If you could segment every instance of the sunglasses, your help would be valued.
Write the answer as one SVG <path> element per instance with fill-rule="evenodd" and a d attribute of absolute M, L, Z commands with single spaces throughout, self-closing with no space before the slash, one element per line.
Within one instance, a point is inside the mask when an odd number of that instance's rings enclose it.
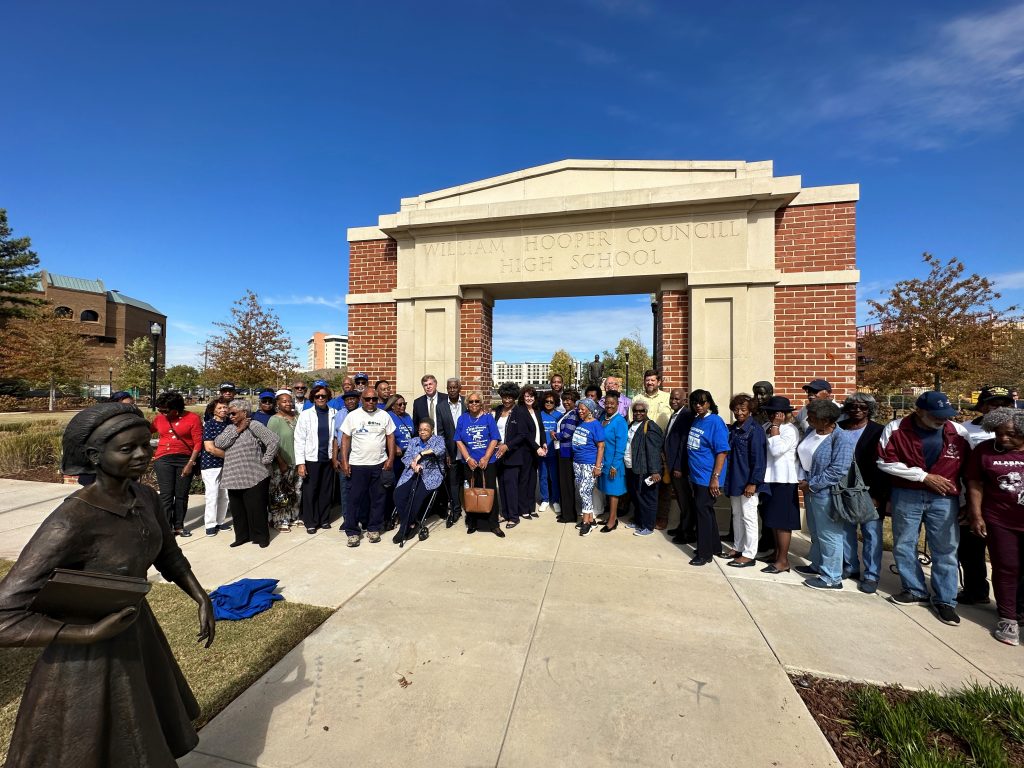
<path fill-rule="evenodd" d="M 308 389 L 305 387 L 293 387 L 292 390 L 295 391 L 305 391 Z"/>
<path fill-rule="evenodd" d="M 235 411 L 233 412 L 229 412 L 229 416 L 234 417 L 235 417 L 241 414 L 241 412 Z"/>
<path fill-rule="evenodd" d="M 633 412 L 636 413 L 646 413 L 648 409 L 644 408 L 633 408 Z"/>
<path fill-rule="evenodd" d="M 362 400 L 365 402 L 377 401 L 378 398 L 374 395 L 374 396 L 363 397 Z"/>
<path fill-rule="evenodd" d="M 313 399 L 328 399 L 327 395 L 323 393 L 313 395 Z"/>
<path fill-rule="evenodd" d="M 469 404 L 479 404 L 483 402 L 479 399 L 470 399 L 466 402 Z"/>
<path fill-rule="evenodd" d="M 406 405 L 405 401 L 396 401 L 394 404 L 394 406 L 404 406 Z"/>

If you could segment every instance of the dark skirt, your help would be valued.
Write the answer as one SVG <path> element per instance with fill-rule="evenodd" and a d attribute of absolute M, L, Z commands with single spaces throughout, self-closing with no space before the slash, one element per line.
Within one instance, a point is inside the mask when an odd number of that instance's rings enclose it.
<path fill-rule="evenodd" d="M 769 528 L 792 531 L 801 529 L 801 520 L 797 489 L 797 484 L 783 483 L 768 483 L 769 491 L 761 494 L 760 499 L 764 526 Z"/>

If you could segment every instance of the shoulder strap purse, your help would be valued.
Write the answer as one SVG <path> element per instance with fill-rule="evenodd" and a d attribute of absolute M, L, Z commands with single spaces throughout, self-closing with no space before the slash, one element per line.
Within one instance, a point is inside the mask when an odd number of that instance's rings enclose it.
<path fill-rule="evenodd" d="M 830 488 L 830 507 L 829 514 L 831 519 L 836 522 L 846 522 L 856 524 L 872 521 L 878 519 L 878 513 L 871 499 L 868 486 L 863 481 L 857 462 L 853 460 L 847 475 Z"/>
<path fill-rule="evenodd" d="M 471 475 L 470 486 L 463 490 L 463 508 L 468 513 L 489 514 L 493 507 L 495 490 L 489 488 L 476 486 L 476 476 L 477 472 L 473 471 Z"/>

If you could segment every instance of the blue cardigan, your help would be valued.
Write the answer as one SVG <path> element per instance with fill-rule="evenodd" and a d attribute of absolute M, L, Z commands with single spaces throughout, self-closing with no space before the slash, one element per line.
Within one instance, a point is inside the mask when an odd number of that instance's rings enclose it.
<path fill-rule="evenodd" d="M 805 473 L 811 492 L 815 493 L 826 490 L 837 483 L 849 471 L 853 461 L 857 438 L 854 433 L 841 429 L 837 426 L 829 436 L 825 438 L 814 452 L 810 471 Z M 811 427 L 805 434 L 804 439 L 815 431 Z"/>
<path fill-rule="evenodd" d="M 756 486 L 756 494 L 768 490 L 764 481 L 767 461 L 767 437 L 764 428 L 752 418 L 748 417 L 745 422 L 731 424 L 729 432 L 729 470 L 723 490 L 724 494 L 731 497 L 742 496 L 747 485 L 752 484 Z"/>

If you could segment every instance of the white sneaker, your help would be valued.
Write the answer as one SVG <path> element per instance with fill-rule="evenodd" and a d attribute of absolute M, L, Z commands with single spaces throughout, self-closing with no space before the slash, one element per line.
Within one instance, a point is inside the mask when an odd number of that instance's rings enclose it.
<path fill-rule="evenodd" d="M 560 514 L 561 512 L 561 508 L 559 503 L 552 503 L 551 507 L 556 514 Z"/>
<path fill-rule="evenodd" d="M 547 511 L 549 507 L 548 502 L 542 501 L 537 505 L 536 509 L 538 513 L 542 513 Z"/>

